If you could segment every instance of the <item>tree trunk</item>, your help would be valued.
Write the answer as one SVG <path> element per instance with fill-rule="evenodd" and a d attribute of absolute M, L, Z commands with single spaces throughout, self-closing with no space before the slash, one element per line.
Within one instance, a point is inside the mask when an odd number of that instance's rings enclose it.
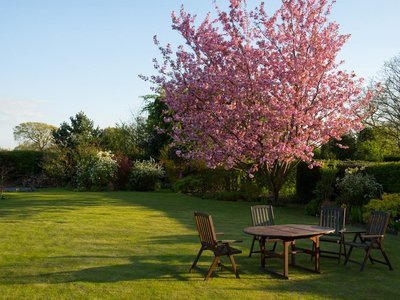
<path fill-rule="evenodd" d="M 280 205 L 279 196 L 280 192 L 288 176 L 294 168 L 299 162 L 282 162 L 276 161 L 273 166 L 269 167 L 267 166 L 265 170 L 265 174 L 267 179 L 268 186 L 270 194 L 268 199 L 272 205 Z"/>

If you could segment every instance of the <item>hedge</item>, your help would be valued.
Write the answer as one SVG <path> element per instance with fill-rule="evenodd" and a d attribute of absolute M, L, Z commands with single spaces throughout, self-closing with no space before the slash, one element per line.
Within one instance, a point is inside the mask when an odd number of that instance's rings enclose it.
<path fill-rule="evenodd" d="M 5 175 L 5 181 L 12 183 L 20 183 L 24 177 L 27 177 L 33 175 L 40 174 L 42 171 L 41 163 L 45 152 L 25 150 L 14 150 L 12 151 L 0 151 L 0 164 L 1 170 Z"/>
<path fill-rule="evenodd" d="M 400 193 L 400 162 L 375 162 L 353 161 L 337 161 L 337 167 L 338 171 L 336 175 L 337 178 L 343 178 L 346 168 L 365 167 L 366 173 L 374 176 L 378 183 L 380 183 L 383 187 L 383 191 L 387 193 Z M 310 170 L 305 163 L 300 163 L 297 168 L 296 183 L 296 193 L 298 202 L 303 203 L 307 203 L 314 198 L 313 192 L 318 182 L 321 178 L 321 168 L 317 167 Z"/>

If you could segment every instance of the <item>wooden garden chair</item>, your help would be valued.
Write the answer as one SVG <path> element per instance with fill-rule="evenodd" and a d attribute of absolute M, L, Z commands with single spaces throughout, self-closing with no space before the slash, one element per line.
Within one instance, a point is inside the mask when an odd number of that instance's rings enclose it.
<path fill-rule="evenodd" d="M 322 206 L 320 212 L 320 218 L 319 225 L 323 227 L 327 227 L 334 228 L 335 232 L 331 234 L 325 235 L 320 237 L 320 242 L 333 243 L 338 244 L 339 248 L 338 251 L 323 250 L 321 246 L 320 253 L 321 257 L 337 258 L 340 264 L 342 256 L 346 257 L 345 236 L 344 236 L 346 231 L 345 227 L 346 217 L 346 208 L 331 206 Z"/>
<path fill-rule="evenodd" d="M 254 206 L 251 206 L 251 210 L 252 226 L 268 226 L 275 225 L 274 221 L 274 217 L 273 206 L 271 205 L 258 205 Z M 254 236 L 252 242 L 250 250 L 249 257 L 251 257 L 253 253 L 260 253 L 260 250 L 254 250 L 254 247 L 255 241 L 260 241 L 260 237 L 256 236 Z M 278 240 L 279 241 L 281 240 L 277 239 L 268 239 L 267 238 L 266 243 L 275 243 L 270 251 L 275 251 Z"/>
<path fill-rule="evenodd" d="M 218 265 L 221 269 L 224 267 L 219 259 L 223 256 L 228 256 L 232 265 L 233 271 L 237 278 L 239 278 L 238 270 L 233 255 L 242 253 L 242 251 L 234 248 L 229 245 L 232 243 L 241 242 L 243 241 L 231 240 L 217 240 L 217 234 L 221 235 L 224 233 L 216 233 L 211 215 L 199 212 L 195 212 L 194 215 L 196 225 L 200 239 L 201 247 L 189 271 L 196 267 L 198 261 L 201 255 L 204 250 L 211 250 L 214 254 L 214 259 L 211 265 L 205 278 L 205 281 L 209 279 L 214 269 Z"/>
<path fill-rule="evenodd" d="M 362 232 L 357 232 L 352 242 L 346 242 L 346 245 L 350 246 L 350 247 L 346 256 L 345 265 L 348 261 L 357 262 L 349 259 L 352 252 L 353 248 L 361 248 L 365 250 L 365 255 L 363 261 L 361 265 L 360 271 L 364 271 L 363 270 L 368 259 L 369 259 L 371 263 L 377 262 L 388 266 L 390 270 L 393 270 L 392 266 L 384 250 L 383 244 L 384 240 L 384 236 L 390 219 L 390 214 L 385 212 L 374 211 L 371 215 L 368 222 L 367 226 L 366 231 Z M 377 260 L 372 258 L 371 254 L 372 250 L 379 250 L 382 254 L 385 261 Z"/>

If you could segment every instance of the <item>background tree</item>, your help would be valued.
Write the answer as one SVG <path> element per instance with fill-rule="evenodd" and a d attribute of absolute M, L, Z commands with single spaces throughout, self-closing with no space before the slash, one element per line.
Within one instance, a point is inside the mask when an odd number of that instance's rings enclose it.
<path fill-rule="evenodd" d="M 57 130 L 53 131 L 53 137 L 55 142 L 59 147 L 72 149 L 76 149 L 80 146 L 98 146 L 100 134 L 101 132 L 99 128 L 94 126 L 93 120 L 90 120 L 82 111 L 78 113 L 73 117 L 70 117 L 70 124 L 64 121 Z"/>
<path fill-rule="evenodd" d="M 386 127 L 370 127 L 368 126 L 358 133 L 356 140 L 355 151 L 353 155 L 353 159 L 357 160 L 374 161 L 383 161 L 391 157 L 399 157 L 400 151 L 397 144 L 395 139 L 387 132 L 391 130 Z"/>
<path fill-rule="evenodd" d="M 380 90 L 373 99 L 373 105 L 375 106 L 376 110 L 369 123 L 378 128 L 387 127 L 384 132 L 393 138 L 394 138 L 399 148 L 400 148 L 400 53 L 384 64 L 380 81 L 381 81 Z"/>
<path fill-rule="evenodd" d="M 114 127 L 110 128 L 106 128 L 102 130 L 101 137 L 101 146 L 103 149 L 112 151 L 115 153 L 120 153 L 129 156 L 132 160 L 145 158 L 148 156 L 146 152 L 146 144 L 148 140 L 148 136 L 147 121 L 145 117 L 139 116 L 135 116 L 132 121 L 119 123 Z"/>
<path fill-rule="evenodd" d="M 350 160 L 354 158 L 354 154 L 356 150 L 356 136 L 353 134 L 344 134 L 340 139 L 340 141 L 333 138 L 331 139 L 325 144 L 321 146 L 321 159 L 333 159 L 346 160 Z"/>
<path fill-rule="evenodd" d="M 53 131 L 53 136 L 56 147 L 54 153 L 48 155 L 45 160 L 44 169 L 53 177 L 59 178 L 59 182 L 72 184 L 75 179 L 78 162 L 97 153 L 99 149 L 101 130 L 97 127 L 95 127 L 93 121 L 88 118 L 83 112 L 79 112 L 74 117 L 70 117 L 70 123 L 63 122 L 57 130 Z"/>
<path fill-rule="evenodd" d="M 170 116 L 168 112 L 168 107 L 162 99 L 163 97 L 162 93 L 159 94 L 147 95 L 143 97 L 146 103 L 143 110 L 147 115 L 146 125 L 148 133 L 148 137 L 144 144 L 146 151 L 147 155 L 156 159 L 160 157 L 161 150 L 172 142 L 171 135 L 172 131 L 172 127 L 171 123 L 164 122 L 164 119 Z"/>
<path fill-rule="evenodd" d="M 200 25 L 196 26 L 195 18 L 182 8 L 179 15 L 172 15 L 173 28 L 181 34 L 186 43 L 174 52 L 170 46 L 163 47 L 155 40 L 163 56 L 163 63 L 154 62 L 159 74 L 149 79 L 166 92 L 164 101 L 173 113 L 173 136 L 175 143 L 184 143 L 188 150 L 187 157 L 204 159 L 209 167 L 242 168 L 252 174 L 258 172 L 265 176 L 274 201 L 278 200 L 279 192 L 287 176 L 296 163 L 301 160 L 312 164 L 314 148 L 325 143 L 331 138 L 339 138 L 352 130 L 357 131 L 361 129 L 361 120 L 366 116 L 362 112 L 367 106 L 371 97 L 371 92 L 362 97 L 362 80 L 338 68 L 335 58 L 349 36 L 338 34 L 339 25 L 328 21 L 332 2 L 327 0 L 282 1 L 282 6 L 270 17 L 267 13 L 263 3 L 251 12 L 245 8 L 245 1 L 231 0 L 229 12 L 225 12 L 216 7 L 217 18 L 213 20 L 209 14 Z"/>
<path fill-rule="evenodd" d="M 14 127 L 13 134 L 16 141 L 20 142 L 19 149 L 39 150 L 40 151 L 50 148 L 54 142 L 52 132 L 57 129 L 56 127 L 45 123 L 35 122 L 24 122 Z"/>

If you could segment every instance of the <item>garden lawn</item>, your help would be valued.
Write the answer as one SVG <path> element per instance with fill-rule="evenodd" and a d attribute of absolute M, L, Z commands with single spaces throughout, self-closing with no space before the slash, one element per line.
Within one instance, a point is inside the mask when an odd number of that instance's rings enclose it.
<path fill-rule="evenodd" d="M 254 299 L 396 299 L 399 295 L 400 275 L 400 238 L 391 234 L 386 237 L 386 249 L 395 270 L 390 272 L 386 266 L 368 263 L 364 272 L 359 272 L 359 264 L 338 265 L 335 259 L 321 258 L 322 275 L 295 268 L 289 268 L 290 281 L 272 276 L 259 268 L 259 255 L 247 258 L 252 237 L 243 234 L 243 228 L 250 225 L 250 207 L 253 203 L 207 200 L 174 193 L 149 193 L 127 192 L 87 193 L 56 190 L 46 190 L 29 193 L 6 193 L 6 199 L 0 200 L 0 298 L 5 299 Z M 194 225 L 193 214 L 195 210 L 212 213 L 217 231 L 224 231 L 227 239 L 243 239 L 243 243 L 237 245 L 244 253 L 236 256 L 241 279 L 237 279 L 227 270 L 216 272 L 208 282 L 203 281 L 203 274 L 198 272 L 188 273 L 189 268 L 200 246 Z M 275 211 L 276 223 L 299 223 L 318 224 L 317 218 L 306 216 L 302 207 L 276 207 Z M 212 260 L 212 253 L 201 256 L 199 267 L 206 272 Z M 309 255 L 296 258 L 299 264 L 311 266 Z M 281 260 L 275 259 L 270 264 L 281 272 Z M 362 251 L 354 249 L 354 258 L 361 259 Z M 311 246 L 311 242 L 300 241 L 300 245 Z M 334 246 L 322 244 L 326 247 Z"/>

